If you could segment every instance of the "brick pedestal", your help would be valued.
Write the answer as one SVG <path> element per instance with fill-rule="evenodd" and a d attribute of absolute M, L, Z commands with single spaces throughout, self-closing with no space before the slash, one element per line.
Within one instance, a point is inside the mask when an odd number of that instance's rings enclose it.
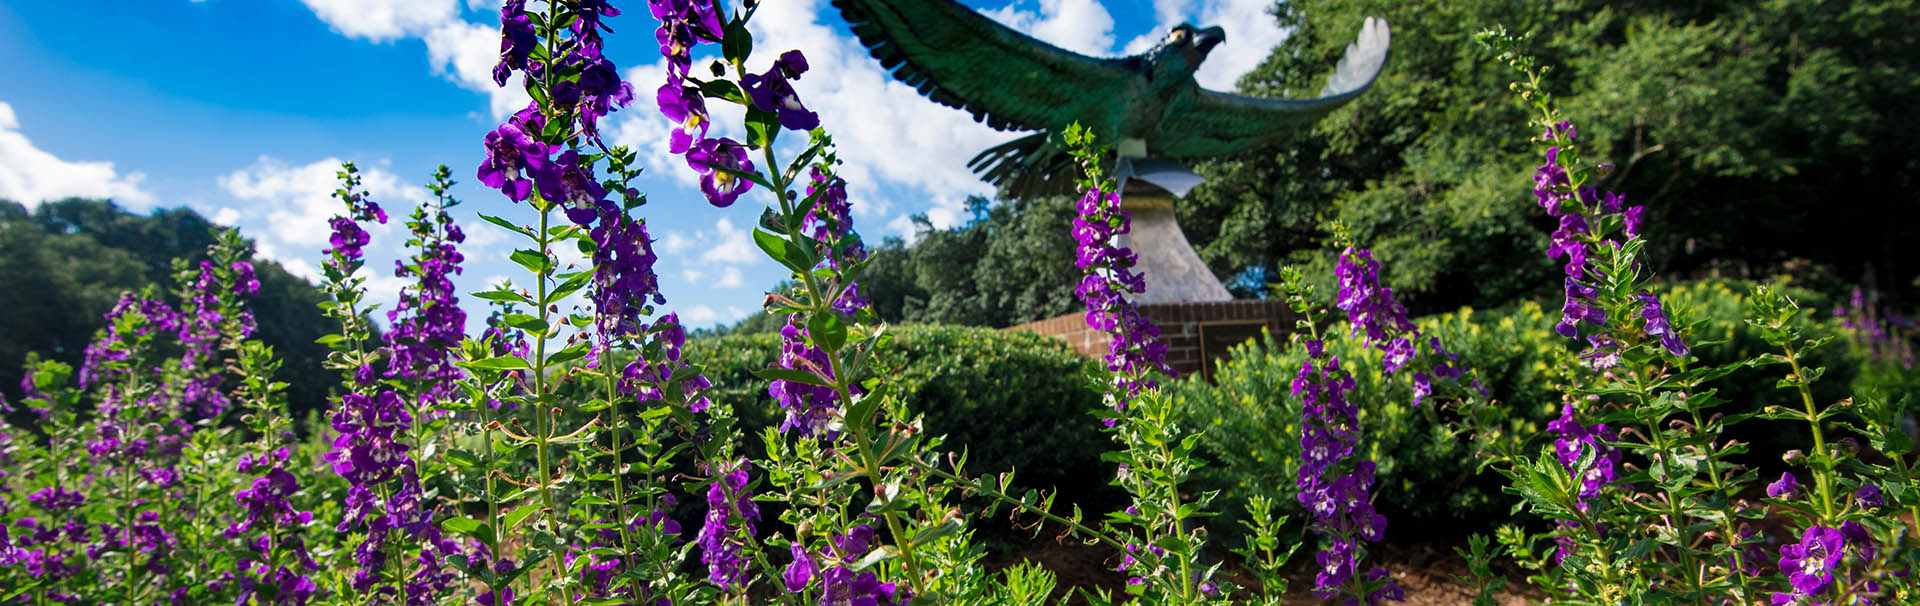
<path fill-rule="evenodd" d="M 1259 335 L 1262 325 L 1275 336 L 1288 334 L 1293 328 L 1295 315 L 1284 303 L 1275 301 L 1240 300 L 1221 302 L 1152 303 L 1140 304 L 1140 309 L 1160 328 L 1162 341 L 1168 345 L 1167 362 L 1184 377 L 1197 372 L 1210 379 L 1215 360 L 1224 358 L 1230 346 Z M 1083 313 L 1077 312 L 1052 318 L 1010 327 L 1005 330 L 1028 330 L 1062 339 L 1081 354 L 1096 358 L 1107 355 L 1111 338 L 1104 332 L 1093 330 L 1086 325 Z"/>

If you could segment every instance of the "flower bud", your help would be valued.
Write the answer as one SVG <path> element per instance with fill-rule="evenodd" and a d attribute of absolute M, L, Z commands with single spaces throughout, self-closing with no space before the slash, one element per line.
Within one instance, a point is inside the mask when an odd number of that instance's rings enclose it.
<path fill-rule="evenodd" d="M 1859 443 L 1853 438 L 1849 437 L 1838 440 L 1835 445 L 1835 449 L 1837 454 L 1842 457 L 1851 457 L 1855 455 L 1859 452 Z"/>
<path fill-rule="evenodd" d="M 1782 459 L 1786 464 L 1799 466 L 1805 463 L 1805 453 L 1798 449 L 1792 449 L 1783 454 Z"/>

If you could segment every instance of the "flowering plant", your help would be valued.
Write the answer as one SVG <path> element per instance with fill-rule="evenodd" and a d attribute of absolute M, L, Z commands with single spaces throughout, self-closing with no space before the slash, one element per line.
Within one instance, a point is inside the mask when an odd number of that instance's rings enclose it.
<path fill-rule="evenodd" d="M 812 69 L 800 50 L 756 58 L 750 28 L 758 2 L 650 0 L 655 40 L 668 68 L 651 101 L 675 126 L 666 143 L 699 178 L 700 199 L 719 209 L 765 198 L 750 238 L 792 278 L 763 305 L 784 320 L 774 362 L 757 370 L 781 422 L 749 437 L 714 389 L 659 283 L 635 152 L 601 137 L 600 120 L 635 103 L 635 88 L 603 54 L 619 10 L 607 0 L 504 1 L 496 84 L 518 81 L 532 102 L 483 136 L 476 180 L 529 211 L 524 218 L 478 217 L 524 242 L 509 257 L 526 275 L 467 295 L 493 306 L 481 335 L 470 335 L 453 279 L 465 263 L 449 168 L 434 173 L 430 201 L 405 216 L 407 257 L 391 268 L 405 283 L 379 331 L 367 291 L 366 248 L 389 214 L 363 190 L 356 166 L 343 164 L 323 270 L 324 308 L 341 329 L 323 339 L 340 379 L 330 411 L 299 435 L 246 301 L 259 291 L 247 242 L 225 231 L 203 261 L 177 263 L 173 296 L 151 289 L 121 297 L 78 369 L 36 360 L 17 404 L 35 424 L 0 430 L 0 604 L 242 604 L 1039 604 L 1055 597 L 1051 573 L 1032 565 L 990 571 L 969 527 L 976 502 L 1106 549 L 1125 589 L 1078 588 L 1088 603 L 1280 603 L 1297 542 L 1266 489 L 1289 481 L 1313 539 L 1310 593 L 1324 602 L 1372 606 L 1405 598 L 1405 589 L 1373 552 L 1389 525 L 1374 497 L 1386 473 L 1374 460 L 1373 412 L 1386 405 L 1443 409 L 1527 510 L 1549 523 L 1501 528 L 1498 544 L 1565 603 L 1835 604 L 1912 603 L 1920 495 L 1905 411 L 1881 397 L 1816 403 L 1808 354 L 1829 341 L 1801 330 L 1802 310 L 1773 286 L 1754 290 L 1746 317 L 1778 351 L 1722 366 L 1700 363 L 1691 314 L 1656 296 L 1641 252 L 1654 212 L 1599 188 L 1607 168 L 1584 163 L 1575 125 L 1555 109 L 1541 68 L 1502 33 L 1483 35 L 1521 75 L 1545 162 L 1534 170 L 1533 198 L 1555 226 L 1545 256 L 1562 268 L 1556 335 L 1568 340 L 1549 370 L 1559 415 L 1540 436 L 1504 436 L 1506 405 L 1488 398 L 1471 363 L 1406 315 L 1372 250 L 1343 241 L 1332 301 L 1321 300 L 1299 270 L 1282 270 L 1276 292 L 1298 316 L 1285 398 L 1297 399 L 1298 473 L 1251 483 L 1239 564 L 1208 549 L 1217 491 L 1192 491 L 1203 438 L 1164 387 L 1175 380 L 1156 326 L 1131 300 L 1153 277 L 1137 272 L 1122 184 L 1105 176 L 1111 154 L 1077 126 L 1062 133 L 1084 176 L 1073 232 L 1086 324 L 1107 336 L 1096 412 L 1115 449 L 1105 457 L 1128 503 L 1094 522 L 1004 474 L 977 477 L 904 395 L 891 335 L 860 284 L 870 263 L 833 141 L 793 84 Z M 1785 472 L 1763 478 L 1728 428 L 1771 421 L 1804 425 L 1813 446 L 1784 453 Z M 1731 411 L 1710 385 L 1742 367 L 1777 367 L 1789 403 Z M 1488 604 L 1498 587 L 1491 539 L 1477 535 L 1462 550 Z M 1839 315 L 1891 360 L 1899 356 L 1858 301 Z M 1395 383 L 1406 403 L 1361 396 L 1359 380 Z M 741 106 L 742 124 L 715 125 L 711 105 Z M 1761 531 L 1768 518 L 1783 530 L 1777 544 Z"/>

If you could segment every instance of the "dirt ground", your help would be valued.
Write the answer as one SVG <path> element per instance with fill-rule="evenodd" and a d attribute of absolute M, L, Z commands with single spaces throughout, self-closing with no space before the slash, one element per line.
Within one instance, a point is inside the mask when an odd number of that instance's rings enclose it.
<path fill-rule="evenodd" d="M 1043 533 L 1036 539 L 1026 541 L 1026 534 L 994 534 L 993 540 L 1010 543 L 1025 543 L 1004 553 L 989 556 L 985 563 L 995 570 L 1025 561 L 1037 562 L 1057 576 L 1056 598 L 1068 596 L 1068 604 L 1085 604 L 1085 600 L 1067 593 L 1074 587 L 1104 587 L 1119 595 L 1124 590 L 1125 576 L 1112 571 L 1119 562 L 1118 553 L 1104 547 L 1085 545 L 1073 538 L 1055 542 L 1053 533 Z M 1386 546 L 1367 564 L 1387 566 L 1394 580 L 1406 590 L 1406 606 L 1463 606 L 1470 604 L 1475 594 L 1475 587 L 1454 578 L 1469 576 L 1465 560 L 1448 550 L 1428 545 Z M 1286 604 L 1303 606 L 1324 604 L 1310 594 L 1313 572 L 1311 568 L 1312 553 L 1304 551 L 1295 555 L 1289 566 L 1289 590 L 1284 598 Z M 1509 592 L 1496 596 L 1502 606 L 1519 606 L 1541 602 L 1545 596 L 1534 592 Z M 1520 586 L 1521 578 L 1509 578 L 1508 587 Z M 1249 583 L 1236 579 L 1242 586 Z"/>

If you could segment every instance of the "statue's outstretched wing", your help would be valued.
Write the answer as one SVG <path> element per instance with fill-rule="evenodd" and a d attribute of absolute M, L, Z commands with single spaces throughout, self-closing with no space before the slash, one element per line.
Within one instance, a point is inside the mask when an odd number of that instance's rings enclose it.
<path fill-rule="evenodd" d="M 1098 59 L 1063 50 L 995 22 L 952 0 L 833 0 L 862 44 L 896 77 L 936 102 L 971 112 L 975 119 L 999 130 L 1035 130 L 1059 126 L 1076 118 L 1064 111 L 1082 104 L 1097 91 L 1112 91 L 1127 78 L 1138 77 L 1132 59 Z"/>
<path fill-rule="evenodd" d="M 1376 80 L 1388 59 L 1390 36 L 1385 20 L 1367 18 L 1356 42 L 1350 45 L 1318 98 L 1301 100 L 1256 98 L 1195 88 L 1194 104 L 1186 108 L 1177 108 L 1161 122 L 1155 136 L 1148 141 L 1149 153 L 1156 157 L 1171 158 L 1207 157 L 1232 153 L 1268 142 L 1304 127 L 1364 92 Z"/>

